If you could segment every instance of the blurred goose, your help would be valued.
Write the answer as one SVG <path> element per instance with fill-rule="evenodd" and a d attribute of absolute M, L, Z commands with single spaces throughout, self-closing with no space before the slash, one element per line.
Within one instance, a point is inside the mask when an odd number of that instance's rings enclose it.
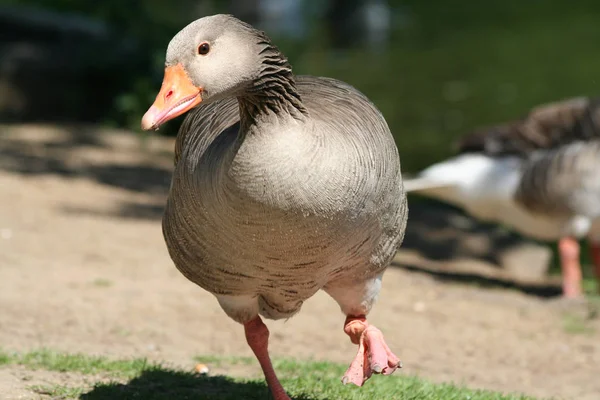
<path fill-rule="evenodd" d="M 361 385 L 374 373 L 392 374 L 401 364 L 386 345 L 381 332 L 365 320 L 381 289 L 383 274 L 403 239 L 407 217 L 406 197 L 402 185 L 398 151 L 384 118 L 367 98 L 349 85 L 333 79 L 293 75 L 287 60 L 264 33 L 231 16 L 217 15 L 199 19 L 181 30 L 171 41 L 167 49 L 164 81 L 154 103 L 141 120 L 143 129 L 155 129 L 168 120 L 189 111 L 177 137 L 174 172 L 163 221 L 163 232 L 170 255 L 176 266 L 188 279 L 214 294 L 226 314 L 244 326 L 247 342 L 257 357 L 275 400 L 289 399 L 274 373 L 267 349 L 269 332 L 260 316 L 271 319 L 286 319 L 298 312 L 304 301 L 322 289 L 337 301 L 346 317 L 344 330 L 358 347 L 358 353 L 341 381 Z"/>
<path fill-rule="evenodd" d="M 473 216 L 484 220 L 506 224 L 522 234 L 542 240 L 559 240 L 559 250 L 563 279 L 563 293 L 566 298 L 582 296 L 579 239 L 587 236 L 590 241 L 596 276 L 600 286 L 600 100 L 585 98 L 576 98 L 537 107 L 521 120 L 477 131 L 463 138 L 459 143 L 459 155 L 424 169 L 415 179 L 405 179 L 405 190 L 442 200 L 463 208 Z"/>

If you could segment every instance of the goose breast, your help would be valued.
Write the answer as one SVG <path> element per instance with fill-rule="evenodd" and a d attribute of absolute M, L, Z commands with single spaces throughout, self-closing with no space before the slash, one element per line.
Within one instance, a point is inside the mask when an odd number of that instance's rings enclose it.
<path fill-rule="evenodd" d="M 216 102 L 191 113 L 182 127 L 187 132 L 180 137 L 179 154 L 163 225 L 171 255 L 177 266 L 187 277 L 212 293 L 223 295 L 260 295 L 286 299 L 290 313 L 297 311 L 301 302 L 332 281 L 360 281 L 380 273 L 387 265 L 401 242 L 406 222 L 407 206 L 401 182 L 400 167 L 396 146 L 381 114 L 363 95 L 348 85 L 332 79 L 297 76 L 298 89 L 310 116 L 309 121 L 277 120 L 260 132 L 249 131 L 239 146 L 239 116 L 235 99 Z"/>

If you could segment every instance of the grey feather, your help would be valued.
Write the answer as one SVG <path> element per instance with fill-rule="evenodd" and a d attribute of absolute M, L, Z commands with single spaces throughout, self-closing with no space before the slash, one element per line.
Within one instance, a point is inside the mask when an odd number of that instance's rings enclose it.
<path fill-rule="evenodd" d="M 550 149 L 566 145 L 573 142 L 600 139 L 600 98 L 593 98 L 579 97 L 541 105 L 532 109 L 526 116 L 518 120 L 509 122 L 503 124 L 479 129 L 467 135 L 458 142 L 458 148 L 460 153 L 473 152 L 478 152 L 493 156 L 517 155 L 526 156 L 534 151 L 542 149 Z"/>
<path fill-rule="evenodd" d="M 561 217 L 573 217 L 578 216 L 593 220 L 600 217 L 600 139 L 587 142 L 579 141 L 548 151 L 540 151 L 532 154 L 523 168 L 522 178 L 514 198 L 526 208 L 535 213 Z"/>

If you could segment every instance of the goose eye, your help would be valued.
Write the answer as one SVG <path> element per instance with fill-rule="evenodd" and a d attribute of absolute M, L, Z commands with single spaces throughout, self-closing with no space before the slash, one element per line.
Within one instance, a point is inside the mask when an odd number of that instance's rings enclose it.
<path fill-rule="evenodd" d="M 207 55 L 210 50 L 210 46 L 207 42 L 200 44 L 198 48 L 198 54 L 201 55 Z"/>

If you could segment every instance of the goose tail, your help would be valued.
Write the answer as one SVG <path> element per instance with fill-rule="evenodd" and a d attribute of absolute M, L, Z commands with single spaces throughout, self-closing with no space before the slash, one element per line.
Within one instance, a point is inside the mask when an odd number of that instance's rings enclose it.
<path fill-rule="evenodd" d="M 427 194 L 427 192 L 432 192 L 443 191 L 443 189 L 450 189 L 454 187 L 454 184 L 449 182 L 444 182 L 428 177 L 421 177 L 417 176 L 415 177 L 409 177 L 408 179 L 404 179 L 404 188 L 407 193 L 414 193 L 425 192 L 421 194 Z"/>

